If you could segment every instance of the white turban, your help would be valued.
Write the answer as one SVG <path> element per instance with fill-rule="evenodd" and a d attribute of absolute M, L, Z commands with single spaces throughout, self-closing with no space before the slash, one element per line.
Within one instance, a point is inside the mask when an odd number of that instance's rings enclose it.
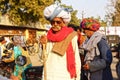
<path fill-rule="evenodd" d="M 72 11 L 66 8 L 61 7 L 55 4 L 54 4 L 52 5 L 51 5 L 45 8 L 44 13 L 45 18 L 50 21 L 54 18 L 57 17 L 61 17 L 65 23 L 69 23 L 71 19 L 71 16 L 70 11 Z"/>

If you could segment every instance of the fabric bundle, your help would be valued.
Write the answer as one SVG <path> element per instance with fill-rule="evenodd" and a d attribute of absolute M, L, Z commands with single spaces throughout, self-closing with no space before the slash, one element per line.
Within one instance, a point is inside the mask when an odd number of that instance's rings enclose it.
<path fill-rule="evenodd" d="M 54 5 L 51 5 L 45 8 L 44 13 L 45 18 L 50 21 L 54 18 L 57 17 L 61 17 L 65 23 L 69 23 L 71 19 L 71 13 L 70 15 L 71 9 L 65 8 L 62 7 L 56 4 L 52 4 Z"/>
<path fill-rule="evenodd" d="M 100 30 L 99 29 L 100 27 L 100 23 L 96 20 L 94 20 L 90 18 L 87 18 L 83 19 L 83 20 L 80 25 L 80 27 L 84 29 L 88 29 L 94 31 Z"/>

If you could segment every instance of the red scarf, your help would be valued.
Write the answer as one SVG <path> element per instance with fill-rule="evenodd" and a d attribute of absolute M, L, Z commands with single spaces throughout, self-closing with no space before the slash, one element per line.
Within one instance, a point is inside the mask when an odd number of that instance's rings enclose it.
<path fill-rule="evenodd" d="M 71 41 L 70 44 L 69 43 L 67 50 L 66 51 L 67 55 L 66 53 L 67 63 L 67 68 L 70 73 L 71 78 L 76 77 L 76 73 L 75 60 L 75 55 L 73 49 Z M 64 40 L 72 31 L 73 33 L 73 29 L 71 28 L 66 27 L 62 27 L 62 28 L 58 33 L 54 34 L 52 31 L 52 29 L 49 30 L 47 36 L 48 40 L 52 41 L 53 42 L 58 42 Z"/>

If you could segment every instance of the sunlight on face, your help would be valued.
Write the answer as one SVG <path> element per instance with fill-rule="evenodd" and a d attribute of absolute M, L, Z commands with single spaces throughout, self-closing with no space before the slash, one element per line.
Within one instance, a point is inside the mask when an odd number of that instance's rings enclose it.
<path fill-rule="evenodd" d="M 95 32 L 91 30 L 87 30 L 83 29 L 85 30 L 83 31 L 86 36 L 90 38 L 93 34 Z"/>
<path fill-rule="evenodd" d="M 52 26 L 52 30 L 56 32 L 60 31 L 64 24 L 63 20 L 61 19 L 63 18 L 56 17 L 50 22 Z"/>

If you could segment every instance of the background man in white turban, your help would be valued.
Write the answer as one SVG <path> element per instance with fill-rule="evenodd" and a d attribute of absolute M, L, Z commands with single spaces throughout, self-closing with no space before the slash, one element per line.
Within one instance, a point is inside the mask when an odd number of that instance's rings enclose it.
<path fill-rule="evenodd" d="M 41 43 L 46 43 L 46 51 L 48 55 L 46 63 L 46 70 L 47 80 L 80 80 L 81 64 L 79 54 L 77 40 L 78 39 L 77 34 L 72 28 L 68 28 L 66 24 L 68 24 L 71 19 L 71 17 L 70 10 L 59 6 L 55 4 L 54 4 L 45 8 L 44 13 L 45 18 L 50 21 L 50 22 L 52 26 L 50 30 L 48 32 L 46 37 L 42 37 L 40 40 Z"/>

